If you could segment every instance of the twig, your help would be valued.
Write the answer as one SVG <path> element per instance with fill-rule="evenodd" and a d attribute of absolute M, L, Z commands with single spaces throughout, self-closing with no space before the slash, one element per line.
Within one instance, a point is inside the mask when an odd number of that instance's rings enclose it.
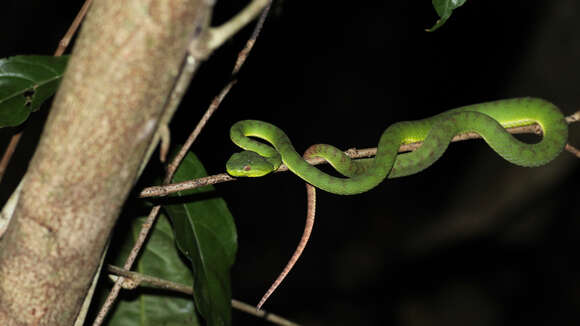
<path fill-rule="evenodd" d="M 150 230 L 158 214 L 161 207 L 159 206 L 154 206 L 151 210 L 146 220 L 143 224 L 137 240 L 128 257 L 124 265 L 124 269 L 130 269 L 134 261 Z M 93 323 L 93 326 L 101 325 L 110 309 L 118 296 L 123 279 L 119 278 L 115 283 L 113 287 L 107 296 Z"/>
<path fill-rule="evenodd" d="M 216 175 L 208 176 L 196 179 L 160 186 L 153 186 L 143 189 L 138 198 L 161 197 L 166 196 L 173 193 L 180 191 L 216 184 L 224 182 L 237 180 L 226 173 L 222 173 Z"/>
<path fill-rule="evenodd" d="M 0 182 L 1 182 L 10 161 L 17 147 L 21 137 L 23 131 L 19 131 L 11 137 L 10 141 L 8 145 L 0 162 Z"/>
<path fill-rule="evenodd" d="M 256 18 L 269 2 L 269 0 L 253 0 L 243 9 L 225 23 L 210 30 L 210 36 L 206 46 L 210 52 L 221 46 L 224 42 L 228 40 L 242 28 L 246 26 L 251 21 Z"/>
<path fill-rule="evenodd" d="M 174 159 L 168 166 L 167 170 L 168 172 L 164 181 L 164 183 L 169 183 L 173 177 L 173 175 L 191 147 L 193 143 L 200 133 L 205 126 L 207 122 L 212 115 L 217 109 L 225 97 L 229 92 L 231 88 L 235 83 L 235 81 L 231 81 L 226 85 L 218 95 L 214 99 L 210 105 L 205 113 L 200 120 L 198 124 L 186 141 L 179 152 Z"/>
<path fill-rule="evenodd" d="M 72 38 L 86 14 L 89 7 L 93 0 L 85 0 L 83 5 L 77 14 L 75 18 L 71 24 L 65 35 L 61 40 L 53 56 L 61 56 L 64 52 L 68 46 Z"/>
<path fill-rule="evenodd" d="M 66 49 L 72 37 L 77 30 L 80 23 L 84 17 L 89 6 L 92 0 L 86 0 L 85 2 L 77 14 L 77 15 L 71 24 L 65 35 L 61 40 L 54 54 L 55 57 L 58 57 L 62 55 Z M 22 135 L 23 131 L 19 131 L 11 137 L 9 144 L 4 153 L 0 162 L 0 183 L 2 180 L 4 175 L 10 161 L 18 145 Z"/>
<path fill-rule="evenodd" d="M 177 183 L 160 186 L 152 186 L 143 189 L 139 195 L 139 198 L 158 197 L 162 197 L 177 192 L 220 183 L 237 180 L 226 173 L 221 174 L 213 175 Z M 373 157 L 376 153 L 376 148 L 371 148 L 359 149 L 353 148 L 345 151 L 345 154 L 354 159 Z M 541 127 L 536 124 L 524 127 L 507 128 L 506 130 L 513 134 L 521 134 L 526 133 L 541 134 Z M 452 140 L 452 142 L 481 138 L 480 134 L 474 133 L 466 133 L 455 136 Z M 398 152 L 405 152 L 414 150 L 421 146 L 422 142 L 401 145 Z M 305 160 L 312 165 L 326 164 L 326 160 L 317 157 Z M 578 122 L 576 116 L 580 116 L 580 110 L 566 119 L 568 123 Z M 580 158 L 578 150 L 567 144 L 566 149 Z M 283 163 L 276 172 L 283 172 L 289 170 Z"/>
<path fill-rule="evenodd" d="M 122 276 L 124 284 L 121 286 L 125 289 L 134 289 L 140 286 L 157 288 L 182 293 L 188 295 L 193 295 L 193 288 L 190 286 L 135 272 L 111 265 L 107 265 L 107 269 L 109 272 L 118 276 Z M 279 325 L 288 326 L 299 326 L 299 325 L 284 318 L 264 311 L 259 311 L 254 307 L 238 300 L 232 299 L 232 307 L 239 310 L 264 319 Z"/>
<path fill-rule="evenodd" d="M 267 4 L 263 10 L 261 15 L 254 29 L 250 38 L 246 43 L 245 47 L 239 53 L 233 70 L 231 75 L 236 75 L 239 71 L 245 62 L 255 43 L 262 29 L 263 25 L 271 7 L 272 0 L 268 0 Z"/>
<path fill-rule="evenodd" d="M 239 310 L 255 316 L 266 320 L 279 325 L 286 326 L 299 326 L 299 324 L 292 322 L 274 314 L 272 314 L 264 310 L 258 310 L 253 306 L 246 303 L 235 300 L 232 300 L 232 307 L 233 307 Z"/>

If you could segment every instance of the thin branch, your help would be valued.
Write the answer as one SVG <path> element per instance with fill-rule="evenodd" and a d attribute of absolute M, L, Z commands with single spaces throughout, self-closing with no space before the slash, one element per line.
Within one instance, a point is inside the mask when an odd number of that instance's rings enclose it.
<path fill-rule="evenodd" d="M 215 184 L 237 180 L 226 173 L 213 175 L 177 183 L 160 186 L 152 186 L 143 189 L 139 195 L 139 198 L 158 197 L 162 197 L 177 192 Z M 346 155 L 354 159 L 373 157 L 376 153 L 376 148 L 371 148 L 359 149 L 353 148 L 345 151 Z M 506 130 L 513 134 L 522 134 L 526 133 L 541 134 L 541 127 L 536 124 L 524 127 L 507 128 Z M 480 134 L 474 133 L 465 133 L 454 136 L 452 142 L 481 138 Z M 422 142 L 400 145 L 399 152 L 413 151 L 421 146 Z M 312 165 L 327 164 L 326 160 L 317 157 L 305 160 Z M 579 121 L 580 111 L 566 118 L 567 123 L 573 123 Z M 565 149 L 580 158 L 578 150 L 568 144 Z M 281 172 L 288 171 L 288 169 L 283 163 L 276 172 Z"/>
<path fill-rule="evenodd" d="M 58 57 L 62 55 L 66 49 L 81 22 L 86 14 L 86 12 L 92 0 L 86 0 L 85 2 L 77 14 L 77 15 L 71 24 L 64 37 L 60 41 L 56 51 L 55 50 L 54 56 Z M 11 159 L 18 145 L 22 135 L 23 131 L 20 131 L 12 136 L 8 146 L 5 151 L 0 162 L 0 182 L 1 182 Z"/>
<path fill-rule="evenodd" d="M 236 75 L 239 71 L 245 62 L 255 43 L 261 31 L 272 4 L 272 0 L 268 0 L 268 2 L 266 6 L 263 10 L 261 15 L 254 29 L 250 38 L 246 43 L 245 47 L 241 50 L 236 61 L 234 68 L 231 75 Z"/>
<path fill-rule="evenodd" d="M 19 131 L 11 137 L 11 139 L 8 145 L 0 162 L 0 182 L 1 182 L 7 168 L 20 140 L 23 131 Z"/>
<path fill-rule="evenodd" d="M 232 300 L 232 307 L 239 310 L 255 316 L 266 320 L 279 325 L 286 326 L 299 326 L 299 324 L 295 323 L 277 315 L 268 312 L 264 310 L 258 310 L 253 306 L 249 304 L 240 301 Z"/>
<path fill-rule="evenodd" d="M 115 275 L 124 277 L 123 278 L 122 288 L 127 289 L 135 289 L 140 286 L 145 287 L 150 287 L 178 292 L 189 295 L 193 295 L 193 288 L 182 284 L 151 276 L 128 270 L 109 264 L 106 267 L 109 272 Z M 115 277 L 115 282 L 119 277 Z"/>
<path fill-rule="evenodd" d="M 75 18 L 71 24 L 65 35 L 61 40 L 53 56 L 61 56 L 64 52 L 68 46 L 72 38 L 76 32 L 80 24 L 84 18 L 89 7 L 93 0 L 85 0 L 83 5 L 77 14 Z"/>
<path fill-rule="evenodd" d="M 184 144 L 181 149 L 172 162 L 168 165 L 166 179 L 165 177 L 164 183 L 169 183 L 173 177 L 178 167 L 196 139 L 206 124 L 209 119 L 218 108 L 225 97 L 229 92 L 231 88 L 235 83 L 235 81 L 230 81 L 214 99 L 200 120 L 198 124 L 192 132 Z"/>
<path fill-rule="evenodd" d="M 149 287 L 167 290 L 182 293 L 188 295 L 193 295 L 193 288 L 190 286 L 135 272 L 111 265 L 107 265 L 107 270 L 114 275 L 123 277 L 116 277 L 116 279 L 123 279 L 123 283 L 122 287 L 125 289 L 135 289 L 140 286 L 145 287 Z M 259 311 L 254 307 L 238 300 L 232 299 L 232 307 L 239 310 L 282 326 L 298 326 L 300 325 L 290 321 L 274 314 L 268 313 L 264 311 Z"/>
<path fill-rule="evenodd" d="M 139 252 L 139 251 L 146 239 L 149 231 L 152 227 L 159 212 L 161 206 L 154 206 L 151 210 L 146 220 L 143 224 L 137 240 L 128 257 L 124 264 L 124 268 L 128 270 L 131 268 Z M 93 326 L 98 326 L 102 324 L 107 314 L 114 303 L 121 289 L 121 285 L 123 281 L 123 278 L 119 278 L 115 283 L 113 287 L 107 296 L 93 323 Z"/>
<path fill-rule="evenodd" d="M 160 186 L 153 186 L 143 189 L 138 198 L 161 197 L 166 196 L 173 193 L 190 189 L 194 189 L 203 186 L 216 184 L 224 182 L 237 180 L 226 173 L 222 173 L 216 175 L 208 176 L 196 179 Z"/>
<path fill-rule="evenodd" d="M 207 48 L 210 52 L 219 47 L 226 41 L 239 31 L 240 29 L 244 27 L 251 21 L 256 18 L 269 2 L 269 0 L 253 0 L 243 9 L 232 18 L 225 23 L 217 27 L 211 28 L 209 33 L 210 37 L 207 43 Z"/>

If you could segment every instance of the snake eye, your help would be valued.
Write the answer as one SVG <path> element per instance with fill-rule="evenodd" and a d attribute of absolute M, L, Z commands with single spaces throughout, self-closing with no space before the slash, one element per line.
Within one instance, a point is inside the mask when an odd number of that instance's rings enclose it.
<path fill-rule="evenodd" d="M 251 166 L 249 165 L 245 165 L 243 169 L 245 171 L 250 171 L 251 170 Z"/>

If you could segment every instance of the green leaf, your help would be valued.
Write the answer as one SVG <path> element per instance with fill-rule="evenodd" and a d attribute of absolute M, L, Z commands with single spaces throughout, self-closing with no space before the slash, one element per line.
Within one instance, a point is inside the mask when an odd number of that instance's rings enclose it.
<path fill-rule="evenodd" d="M 0 59 L 0 127 L 17 126 L 26 120 L 31 112 L 38 110 L 43 102 L 45 101 L 55 93 L 62 77 L 68 60 L 68 56 L 55 57 L 51 56 L 16 56 L 3 59 Z"/>
<path fill-rule="evenodd" d="M 140 288 L 136 290 L 122 292 L 122 299 L 118 303 L 111 315 L 108 326 L 130 326 L 181 325 L 196 326 L 200 325 L 196 315 L 193 301 L 190 297 L 176 293 L 158 290 Z M 148 275 L 183 284 L 190 285 L 193 279 L 191 271 L 185 262 L 179 255 L 175 243 L 173 231 L 167 217 L 160 215 L 139 259 L 135 271 Z M 124 238 L 120 251 L 115 260 L 115 265 L 121 267 L 137 237 L 141 227 L 146 218 L 142 217 L 134 220 L 128 234 Z"/>
<path fill-rule="evenodd" d="M 213 186 L 207 186 L 201 188 L 180 192 L 171 198 L 169 204 L 164 207 L 173 224 L 178 247 L 185 256 L 191 261 L 194 278 L 194 298 L 198 309 L 209 325 L 231 325 L 231 303 L 230 268 L 234 262 L 237 249 L 237 235 L 233 218 L 226 205 L 225 201 L 215 195 Z M 173 182 L 180 182 L 208 175 L 203 166 L 194 154 L 189 153 L 175 174 Z"/>
<path fill-rule="evenodd" d="M 443 25 L 450 17 L 453 10 L 463 5 L 467 0 L 432 0 L 432 4 L 440 18 L 435 24 L 434 26 L 429 29 L 426 29 L 426 31 L 430 32 L 434 31 Z"/>

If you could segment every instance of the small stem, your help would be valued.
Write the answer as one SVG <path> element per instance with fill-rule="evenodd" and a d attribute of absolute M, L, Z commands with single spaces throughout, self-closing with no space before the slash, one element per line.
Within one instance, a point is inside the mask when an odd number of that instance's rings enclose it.
<path fill-rule="evenodd" d="M 124 267 L 127 271 L 131 268 L 142 246 L 146 239 L 149 232 L 153 225 L 161 207 L 159 205 L 152 208 L 146 220 L 143 224 L 138 237 L 129 255 L 124 264 Z M 118 296 L 121 289 L 121 284 L 123 283 L 123 279 L 121 276 L 115 283 L 113 287 L 107 296 L 93 323 L 93 326 L 98 326 L 102 324 L 108 312 Z"/>
<path fill-rule="evenodd" d="M 249 304 L 236 300 L 232 300 L 232 307 L 239 310 L 274 323 L 278 325 L 285 326 L 300 326 L 299 324 L 295 323 L 277 315 L 268 312 L 264 310 L 258 310 L 253 306 Z"/>
<path fill-rule="evenodd" d="M 139 286 L 151 287 L 161 289 L 177 292 L 189 295 L 193 295 L 193 288 L 190 286 L 139 273 L 131 271 L 112 265 L 107 265 L 107 270 L 113 274 L 120 276 L 123 276 L 118 279 L 124 279 L 123 282 L 130 280 L 129 284 L 123 288 L 134 289 Z M 286 326 L 299 326 L 299 325 L 281 317 L 261 310 L 259 311 L 254 307 L 246 303 L 233 299 L 232 300 L 232 307 L 236 309 L 267 320 L 276 324 Z"/>
<path fill-rule="evenodd" d="M 268 0 L 268 2 L 266 6 L 263 10 L 261 15 L 253 31 L 251 36 L 246 43 L 245 47 L 241 50 L 236 61 L 234 68 L 231 75 L 236 75 L 239 71 L 245 62 L 245 61 L 252 49 L 261 31 L 266 18 L 271 8 L 272 0 Z"/>
<path fill-rule="evenodd" d="M 210 34 L 210 38 L 207 43 L 207 48 L 211 51 L 221 46 L 224 42 L 228 40 L 242 28 L 246 26 L 249 22 L 256 18 L 263 8 L 268 4 L 269 0 L 252 0 L 246 7 L 225 23 L 217 27 L 211 28 L 209 32 Z"/>
<path fill-rule="evenodd" d="M 17 147 L 19 142 L 22 135 L 22 131 L 20 131 L 12 136 L 10 141 L 8 145 L 0 162 L 0 182 L 2 181 L 3 177 L 13 155 Z"/>
<path fill-rule="evenodd" d="M 192 132 L 184 144 L 181 149 L 172 162 L 168 165 L 166 179 L 165 177 L 164 183 L 169 183 L 173 177 L 173 175 L 191 147 L 193 143 L 207 123 L 209 119 L 218 108 L 225 97 L 229 92 L 231 88 L 235 83 L 235 81 L 230 81 L 214 99 L 200 120 L 198 124 Z"/>
<path fill-rule="evenodd" d="M 83 5 L 77 14 L 64 36 L 59 43 L 57 48 L 53 56 L 61 56 L 64 52 L 68 46 L 73 36 L 76 32 L 80 24 L 84 18 L 89 7 L 93 0 L 85 0 Z"/>

